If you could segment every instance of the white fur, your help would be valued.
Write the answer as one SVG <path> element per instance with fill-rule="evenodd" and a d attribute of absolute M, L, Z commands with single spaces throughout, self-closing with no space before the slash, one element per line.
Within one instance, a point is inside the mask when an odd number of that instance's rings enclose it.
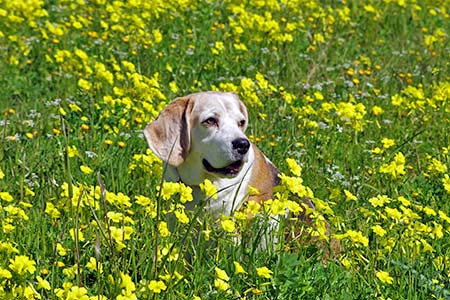
<path fill-rule="evenodd" d="M 178 165 L 168 164 L 165 179 L 169 181 L 180 181 L 194 188 L 194 201 L 187 205 L 189 209 L 205 196 L 200 195 L 198 187 L 205 179 L 209 179 L 218 189 L 218 199 L 210 199 L 209 208 L 214 219 L 219 218 L 221 214 L 230 215 L 241 206 L 247 196 L 247 185 L 250 179 L 255 155 L 252 147 L 243 155 L 237 152 L 232 146 L 232 142 L 238 138 L 247 139 L 245 132 L 248 121 L 247 112 L 243 104 L 234 93 L 204 92 L 187 96 L 189 102 L 188 108 L 192 110 L 186 112 L 189 138 L 190 142 L 188 154 Z M 238 160 L 242 160 L 243 164 L 239 173 L 232 177 L 212 172 L 208 172 L 202 162 L 205 158 L 215 169 L 223 168 Z M 165 161 L 170 160 L 160 153 L 161 143 L 166 143 L 154 137 L 151 133 L 155 124 L 150 123 L 144 131 L 147 140 L 151 149 Z M 218 126 L 207 126 L 202 122 L 212 117 L 216 118 L 219 122 Z M 163 112 L 159 118 L 165 118 L 169 120 L 156 120 L 156 122 L 171 122 Z M 177 137 L 169 140 L 173 143 L 181 137 Z M 239 123 L 245 119 L 245 126 Z M 166 149 L 172 145 L 165 145 Z"/>

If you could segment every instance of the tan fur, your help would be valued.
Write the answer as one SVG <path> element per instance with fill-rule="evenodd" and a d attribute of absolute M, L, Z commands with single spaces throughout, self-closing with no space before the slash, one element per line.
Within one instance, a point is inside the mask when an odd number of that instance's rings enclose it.
<path fill-rule="evenodd" d="M 189 98 L 185 97 L 186 98 L 178 98 L 164 109 L 155 121 L 149 123 L 144 131 L 147 139 L 151 142 L 152 150 L 161 158 L 165 161 L 174 166 L 180 165 L 188 155 L 190 142 L 190 122 L 186 121 L 190 119 L 190 113 L 188 109 L 189 102 Z"/>
<path fill-rule="evenodd" d="M 249 200 L 254 201 L 260 203 L 271 198 L 272 197 L 273 187 L 277 185 L 278 181 L 277 178 L 279 171 L 268 161 L 266 159 L 264 155 L 256 146 L 252 144 L 253 149 L 255 154 L 255 159 L 250 180 L 249 185 L 257 189 L 259 193 L 258 194 L 250 195 Z"/>

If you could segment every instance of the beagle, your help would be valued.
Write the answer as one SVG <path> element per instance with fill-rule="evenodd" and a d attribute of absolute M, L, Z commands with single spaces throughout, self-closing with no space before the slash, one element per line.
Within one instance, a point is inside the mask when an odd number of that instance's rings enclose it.
<path fill-rule="evenodd" d="M 246 107 L 236 94 L 221 92 L 200 92 L 176 99 L 162 110 L 157 119 L 147 125 L 144 134 L 151 150 L 168 165 L 164 179 L 168 181 L 180 181 L 193 188 L 195 200 L 187 205 L 193 207 L 202 197 L 198 187 L 205 179 L 209 179 L 217 188 L 218 194 L 217 199 L 210 199 L 208 206 L 214 220 L 223 215 L 230 215 L 241 207 L 244 202 L 250 199 L 259 202 L 269 199 L 272 195 L 272 188 L 279 184 L 278 170 L 255 145 L 251 143 L 245 133 L 248 123 L 248 115 Z M 249 194 L 248 186 L 255 187 L 259 191 L 258 195 Z"/>

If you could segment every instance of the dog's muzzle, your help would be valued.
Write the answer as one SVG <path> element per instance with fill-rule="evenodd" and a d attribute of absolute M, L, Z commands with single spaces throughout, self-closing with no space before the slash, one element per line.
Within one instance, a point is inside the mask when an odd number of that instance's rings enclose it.
<path fill-rule="evenodd" d="M 233 177 L 237 175 L 241 170 L 243 165 L 243 161 L 241 160 L 236 161 L 227 166 L 220 168 L 215 168 L 205 159 L 202 160 L 203 165 L 208 172 L 215 173 L 223 175 L 227 177 Z"/>

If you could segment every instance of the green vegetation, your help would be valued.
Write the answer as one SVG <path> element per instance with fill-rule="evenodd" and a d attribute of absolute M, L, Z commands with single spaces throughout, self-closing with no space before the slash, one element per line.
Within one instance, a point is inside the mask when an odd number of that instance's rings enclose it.
<path fill-rule="evenodd" d="M 0 2 L 0 299 L 428 299 L 450 299 L 450 42 L 450 1 L 401 0 L 341 1 L 287 0 L 275 1 L 112 1 L 100 0 L 54 1 L 32 0 Z M 250 115 L 248 135 L 283 172 L 283 183 L 275 197 L 263 207 L 250 203 L 232 218 L 226 216 L 216 222 L 200 217 L 201 209 L 185 212 L 183 203 L 190 200 L 191 190 L 182 184 L 161 184 L 162 164 L 148 149 L 141 131 L 173 98 L 202 90 L 236 91 L 247 105 Z M 303 228 L 299 222 L 282 222 L 280 240 L 275 250 L 257 251 L 257 238 L 262 222 L 247 222 L 247 211 L 261 212 L 262 218 L 302 209 L 299 204 L 304 196 L 311 197 L 318 210 L 313 213 L 314 227 Z M 297 234 L 301 229 L 327 244 L 323 218 L 329 221 L 331 236 L 340 241 L 343 250 L 330 256 L 320 247 L 299 241 Z M 173 230 L 168 228 L 168 213 L 175 214 Z M 206 183 L 205 190 L 215 190 Z"/>

